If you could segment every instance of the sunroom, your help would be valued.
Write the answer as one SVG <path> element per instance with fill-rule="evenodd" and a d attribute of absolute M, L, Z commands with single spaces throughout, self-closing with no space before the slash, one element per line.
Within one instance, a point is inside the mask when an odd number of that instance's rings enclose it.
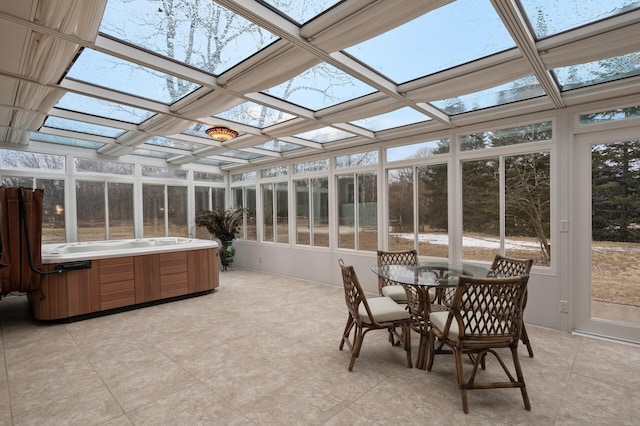
<path fill-rule="evenodd" d="M 43 243 L 163 237 L 210 238 L 205 230 L 194 225 L 198 211 L 239 206 L 246 208 L 241 237 L 235 243 L 235 266 L 341 286 L 337 260 L 343 258 L 361 273 L 368 291 L 375 292 L 375 277 L 369 271 L 378 249 L 416 248 L 421 258 L 489 263 L 496 253 L 534 259 L 525 322 L 564 331 L 640 343 L 639 215 L 640 2 L 627 0 L 600 2 L 529 0 L 336 1 L 102 1 L 32 1 L 0 3 L 3 62 L 0 68 L 0 173 L 3 185 L 45 189 Z M 217 127 L 234 130 L 231 139 L 213 139 L 204 131 Z"/>

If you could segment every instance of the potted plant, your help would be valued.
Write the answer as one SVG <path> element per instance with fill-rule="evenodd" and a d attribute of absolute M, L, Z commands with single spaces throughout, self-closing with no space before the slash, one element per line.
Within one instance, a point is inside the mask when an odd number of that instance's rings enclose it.
<path fill-rule="evenodd" d="M 236 248 L 232 247 L 232 242 L 236 237 L 239 231 L 239 227 L 243 220 L 244 210 L 241 206 L 225 210 L 221 209 L 203 211 L 196 215 L 195 220 L 196 226 L 201 227 L 205 227 L 212 236 L 220 240 L 222 246 L 220 252 L 220 258 L 223 266 L 223 270 L 232 265 Z"/>

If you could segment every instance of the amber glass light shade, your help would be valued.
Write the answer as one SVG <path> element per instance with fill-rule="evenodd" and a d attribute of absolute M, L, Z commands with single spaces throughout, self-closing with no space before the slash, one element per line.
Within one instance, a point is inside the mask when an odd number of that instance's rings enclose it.
<path fill-rule="evenodd" d="M 234 138 L 238 136 L 238 132 L 232 129 L 222 126 L 217 126 L 215 127 L 208 128 L 205 132 L 208 136 L 215 140 L 223 142 Z"/>

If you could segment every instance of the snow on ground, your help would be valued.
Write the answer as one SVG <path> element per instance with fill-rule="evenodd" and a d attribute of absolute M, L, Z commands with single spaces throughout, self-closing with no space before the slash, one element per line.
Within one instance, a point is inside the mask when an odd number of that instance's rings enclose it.
<path fill-rule="evenodd" d="M 470 247 L 486 248 L 499 250 L 501 241 L 497 238 L 485 237 L 463 237 L 463 246 Z M 540 246 L 537 241 L 525 241 L 519 240 L 505 239 L 505 250 L 519 250 L 540 251 Z M 421 233 L 419 236 L 419 241 L 435 245 L 448 245 L 449 241 L 447 235 L 443 234 L 435 234 Z M 624 253 L 640 253 L 640 247 L 636 248 L 630 247 L 601 246 L 596 243 L 592 245 L 592 250 L 596 251 L 609 252 L 614 251 Z M 393 235 L 399 238 L 403 238 L 413 240 L 413 234 L 400 233 Z"/>
<path fill-rule="evenodd" d="M 500 249 L 500 241 L 498 238 L 484 237 L 463 237 L 463 246 L 496 249 Z M 538 251 L 540 246 L 537 242 L 505 239 L 505 248 L 512 250 L 525 250 Z M 448 245 L 449 241 L 448 236 L 443 234 L 431 234 L 421 233 L 419 236 L 419 241 L 435 245 Z M 392 234 L 398 237 L 412 240 L 414 238 L 413 234 Z"/>

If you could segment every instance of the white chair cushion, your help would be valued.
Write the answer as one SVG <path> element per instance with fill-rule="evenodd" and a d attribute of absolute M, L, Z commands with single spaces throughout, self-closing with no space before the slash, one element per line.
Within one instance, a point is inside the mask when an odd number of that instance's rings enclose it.
<path fill-rule="evenodd" d="M 429 314 L 429 318 L 432 326 L 443 332 L 449 313 L 448 311 L 439 311 L 437 312 L 433 312 Z M 453 319 L 450 327 L 448 336 L 447 336 L 450 340 L 457 341 L 458 339 L 459 333 L 457 321 Z"/>
<path fill-rule="evenodd" d="M 438 311 L 430 313 L 429 318 L 432 326 L 435 327 L 441 331 L 444 331 L 445 325 L 450 311 Z M 467 327 L 470 327 L 474 330 L 477 324 L 480 328 L 484 328 L 484 324 L 487 319 L 495 319 L 495 317 L 491 317 L 485 313 L 482 317 L 478 314 L 474 315 L 475 317 Z M 457 342 L 459 339 L 459 330 L 457 321 L 453 318 L 451 323 L 447 337 L 449 339 Z M 469 332 L 470 329 L 466 330 Z"/>
<path fill-rule="evenodd" d="M 368 298 L 367 301 L 372 315 L 376 322 L 385 322 L 408 319 L 410 318 L 409 312 L 402 306 L 389 297 L 377 297 L 375 298 Z M 360 304 L 359 309 L 359 313 L 364 323 L 372 323 L 368 316 L 364 304 Z"/>
<path fill-rule="evenodd" d="M 389 297 L 393 299 L 396 303 L 407 304 L 407 298 L 406 293 L 402 285 L 387 285 L 382 287 L 381 291 L 383 296 Z"/>

